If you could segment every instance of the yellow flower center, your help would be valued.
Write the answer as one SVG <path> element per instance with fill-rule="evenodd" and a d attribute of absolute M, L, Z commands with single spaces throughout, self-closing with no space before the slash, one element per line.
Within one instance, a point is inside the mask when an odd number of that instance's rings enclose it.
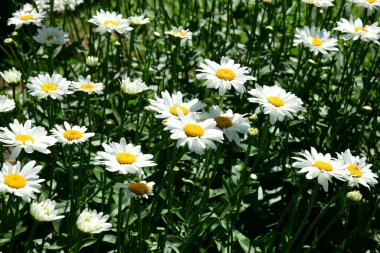
<path fill-rule="evenodd" d="M 317 37 L 312 37 L 312 44 L 315 46 L 322 46 L 323 43 L 321 39 Z"/>
<path fill-rule="evenodd" d="M 178 111 L 176 110 L 180 109 L 184 115 L 187 115 L 189 113 L 189 109 L 186 108 L 180 105 L 179 106 L 175 105 L 175 106 L 170 107 L 170 113 L 176 116 L 178 116 Z"/>
<path fill-rule="evenodd" d="M 321 170 L 330 171 L 334 170 L 333 169 L 333 168 L 329 163 L 322 161 L 317 161 L 314 163 L 314 167 L 316 167 Z"/>
<path fill-rule="evenodd" d="M 186 37 L 187 35 L 186 31 L 178 31 L 173 34 L 176 36 L 178 36 L 182 38 L 182 37 Z"/>
<path fill-rule="evenodd" d="M 365 28 L 354 27 L 356 28 L 354 28 L 355 32 L 359 33 L 357 32 L 362 32 L 366 33 L 369 31 Z"/>
<path fill-rule="evenodd" d="M 76 130 L 68 130 L 63 133 L 65 134 L 63 134 L 66 139 L 71 140 L 77 140 L 83 137 L 83 134 L 80 132 Z"/>
<path fill-rule="evenodd" d="M 134 194 L 142 196 L 148 193 L 151 189 L 147 184 L 143 183 L 135 182 L 137 183 L 130 183 L 128 186 L 128 190 L 131 192 L 136 193 Z"/>
<path fill-rule="evenodd" d="M 183 128 L 183 129 L 185 133 L 188 137 L 199 137 L 203 136 L 205 131 L 204 130 L 201 126 L 194 124 L 186 124 Z"/>
<path fill-rule="evenodd" d="M 370 4 L 374 4 L 375 2 L 375 0 L 368 0 L 366 1 Z"/>
<path fill-rule="evenodd" d="M 280 107 L 284 105 L 284 100 L 278 97 L 270 96 L 267 99 L 268 102 L 276 107 Z"/>
<path fill-rule="evenodd" d="M 48 35 L 47 38 L 48 41 L 50 41 L 54 39 L 56 37 L 53 35 Z"/>
<path fill-rule="evenodd" d="M 347 168 L 349 172 L 350 172 L 353 177 L 362 177 L 362 171 L 355 165 L 352 164 L 347 167 Z"/>
<path fill-rule="evenodd" d="M 80 89 L 86 91 L 91 91 L 93 90 L 95 86 L 94 85 L 90 83 L 85 83 L 87 84 L 82 84 L 80 85 Z"/>
<path fill-rule="evenodd" d="M 122 152 L 118 154 L 117 154 L 116 158 L 119 163 L 122 164 L 133 164 L 137 159 L 137 157 L 131 153 L 127 152 Z"/>
<path fill-rule="evenodd" d="M 47 83 L 41 86 L 41 90 L 45 92 L 46 93 L 57 90 L 57 86 L 55 84 L 49 83 Z"/>
<path fill-rule="evenodd" d="M 235 74 L 232 70 L 224 68 L 221 68 L 216 71 L 216 76 L 220 79 L 221 79 L 229 81 L 234 80 L 236 75 Z"/>
<path fill-rule="evenodd" d="M 29 141 L 31 141 L 33 144 L 35 140 L 34 139 L 32 136 L 24 134 L 19 134 L 15 136 L 15 140 L 23 142 L 23 144 L 24 144 Z"/>
<path fill-rule="evenodd" d="M 26 184 L 26 180 L 22 175 L 18 174 L 8 174 L 4 179 L 4 183 L 8 186 L 12 188 L 18 189 L 23 188 Z"/>
<path fill-rule="evenodd" d="M 24 15 L 20 17 L 20 21 L 21 20 L 25 21 L 30 20 L 34 18 L 33 14 L 26 14 L 28 15 Z"/>
<path fill-rule="evenodd" d="M 104 23 L 105 26 L 119 26 L 119 23 L 117 21 L 111 20 L 105 20 Z"/>
<path fill-rule="evenodd" d="M 233 124 L 232 120 L 228 117 L 222 116 L 218 116 L 213 119 L 216 121 L 216 126 L 221 129 L 224 129 L 232 126 Z"/>

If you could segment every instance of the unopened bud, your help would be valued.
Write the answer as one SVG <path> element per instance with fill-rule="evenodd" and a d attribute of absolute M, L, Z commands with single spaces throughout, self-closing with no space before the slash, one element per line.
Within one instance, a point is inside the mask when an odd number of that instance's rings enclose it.
<path fill-rule="evenodd" d="M 11 38 L 6 38 L 4 41 L 5 44 L 9 44 L 13 43 L 13 39 Z"/>
<path fill-rule="evenodd" d="M 158 32 L 156 31 L 152 33 L 154 34 L 154 36 L 158 37 L 162 35 Z"/>
<path fill-rule="evenodd" d="M 250 173 L 250 178 L 253 180 L 257 180 L 258 179 L 257 175 L 252 173 L 251 175 Z"/>
<path fill-rule="evenodd" d="M 98 57 L 92 56 L 88 56 L 86 59 L 86 65 L 90 67 L 94 67 L 98 65 L 98 59 L 99 61 Z"/>
<path fill-rule="evenodd" d="M 258 117 L 257 114 L 254 114 L 250 116 L 249 119 L 251 122 L 255 122 L 258 121 Z"/>
<path fill-rule="evenodd" d="M 249 128 L 248 131 L 248 135 L 252 137 L 254 137 L 258 135 L 259 133 L 259 129 L 254 127 L 253 128 Z"/>
<path fill-rule="evenodd" d="M 308 59 L 308 62 L 311 64 L 316 65 L 317 63 L 312 59 Z"/>
<path fill-rule="evenodd" d="M 270 31 L 274 31 L 274 28 L 271 26 L 266 26 L 265 29 Z"/>
<path fill-rule="evenodd" d="M 367 106 L 363 106 L 363 110 L 370 112 L 373 110 L 371 106 L 365 105 Z"/>
<path fill-rule="evenodd" d="M 180 170 L 178 166 L 174 166 L 173 169 L 173 171 L 178 172 Z"/>
<path fill-rule="evenodd" d="M 355 190 L 357 191 L 351 191 L 346 194 L 346 198 L 354 202 L 360 202 L 362 199 L 362 195 L 359 191 Z"/>

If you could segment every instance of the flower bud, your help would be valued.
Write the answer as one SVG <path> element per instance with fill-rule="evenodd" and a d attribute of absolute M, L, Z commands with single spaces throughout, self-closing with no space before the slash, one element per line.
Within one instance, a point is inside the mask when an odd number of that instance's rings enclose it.
<path fill-rule="evenodd" d="M 362 195 L 359 191 L 355 190 L 357 191 L 351 191 L 346 194 L 346 198 L 354 202 L 360 202 L 362 199 Z"/>

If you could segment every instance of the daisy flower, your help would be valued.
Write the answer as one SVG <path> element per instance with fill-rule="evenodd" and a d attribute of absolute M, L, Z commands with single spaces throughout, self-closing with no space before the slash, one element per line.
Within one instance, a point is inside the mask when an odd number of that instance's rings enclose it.
<path fill-rule="evenodd" d="M 64 218 L 64 215 L 58 215 L 58 211 L 56 209 L 55 211 L 56 202 L 49 199 L 47 199 L 40 202 L 32 202 L 30 206 L 30 213 L 33 218 L 37 221 L 42 222 L 46 222 L 58 220 Z"/>
<path fill-rule="evenodd" d="M 53 8 L 55 12 L 59 12 L 57 13 L 63 12 L 67 9 L 68 10 L 72 10 L 72 11 L 76 9 L 76 7 L 84 2 L 83 0 L 54 0 L 54 4 Z"/>
<path fill-rule="evenodd" d="M 296 28 L 296 32 L 295 36 L 296 38 L 294 41 L 294 46 L 301 44 L 310 49 L 315 55 L 319 53 L 328 54 L 328 51 L 340 51 L 337 47 L 337 40 L 333 38 L 329 38 L 330 36 L 330 32 L 328 32 L 324 29 L 318 32 L 314 26 L 310 30 L 307 26 L 302 29 Z"/>
<path fill-rule="evenodd" d="M 318 182 L 323 188 L 327 193 L 328 189 L 328 183 L 332 181 L 332 176 L 340 180 L 345 180 L 346 178 L 345 173 L 341 164 L 333 159 L 332 159 L 330 154 L 325 155 L 317 152 L 315 148 L 311 147 L 311 154 L 308 150 L 301 153 L 301 157 L 291 157 L 297 161 L 293 163 L 293 167 L 300 168 L 299 173 L 306 173 L 306 178 L 310 180 L 311 179 L 317 178 Z"/>
<path fill-rule="evenodd" d="M 41 28 L 37 30 L 37 34 L 32 38 L 37 42 L 48 46 L 58 45 L 62 45 L 66 43 L 69 39 L 68 38 L 68 33 L 65 32 L 59 29 L 60 28 L 42 26 Z"/>
<path fill-rule="evenodd" d="M 270 114 L 270 123 L 273 125 L 277 120 L 281 122 L 283 121 L 285 116 L 287 116 L 293 119 L 293 115 L 299 112 L 303 108 L 302 106 L 303 102 L 297 97 L 293 93 L 288 92 L 276 85 L 271 87 L 265 85 L 262 87 L 256 84 L 255 89 L 251 89 L 248 93 L 254 97 L 248 98 L 249 102 L 256 103 L 260 104 L 263 108 L 264 114 Z"/>
<path fill-rule="evenodd" d="M 223 132 L 216 127 L 216 123 L 214 119 L 208 119 L 204 121 L 197 121 L 195 113 L 189 114 L 186 118 L 180 110 L 179 112 L 179 118 L 173 117 L 169 118 L 166 124 L 165 130 L 170 130 L 171 134 L 170 138 L 178 140 L 177 147 L 183 146 L 187 144 L 188 147 L 191 152 L 195 152 L 197 154 L 203 154 L 206 147 L 210 147 L 212 149 L 217 149 L 214 141 L 219 142 L 223 142 Z"/>
<path fill-rule="evenodd" d="M 333 1 L 335 0 L 302 0 L 304 3 L 316 6 L 317 7 L 327 7 L 334 6 Z"/>
<path fill-rule="evenodd" d="M 3 78 L 8 84 L 12 85 L 20 83 L 22 74 L 21 73 L 21 72 L 17 70 L 13 67 L 11 67 L 13 68 L 6 71 L 0 72 L 0 74 Z"/>
<path fill-rule="evenodd" d="M 350 0 L 350 2 L 355 4 L 359 7 L 366 8 L 372 13 L 372 10 L 376 10 L 380 5 L 380 1 L 378 0 Z"/>
<path fill-rule="evenodd" d="M 118 183 L 117 186 L 126 190 L 127 194 L 137 199 L 145 198 L 148 199 L 148 196 L 153 195 L 153 186 L 156 184 L 153 182 L 139 181 L 141 182 L 132 182 L 128 184 L 127 185 Z"/>
<path fill-rule="evenodd" d="M 90 67 L 94 67 L 98 65 L 99 59 L 98 57 L 92 56 L 88 56 L 86 59 L 86 65 Z"/>
<path fill-rule="evenodd" d="M 1 95 L 0 96 L 0 112 L 7 112 L 12 110 L 16 107 L 13 99 L 9 99 L 7 96 Z"/>
<path fill-rule="evenodd" d="M 64 78 L 59 74 L 54 74 L 51 76 L 48 74 L 43 75 L 41 74 L 36 77 L 30 77 L 29 82 L 26 86 L 29 90 L 30 94 L 37 97 L 42 98 L 50 97 L 53 99 L 63 100 L 63 95 L 72 94 L 73 92 L 69 90 L 70 85 L 70 81 L 69 81 Z"/>
<path fill-rule="evenodd" d="M 238 145 L 240 145 L 240 138 L 239 133 L 246 135 L 249 127 L 249 120 L 242 115 L 237 113 L 233 113 L 232 109 L 227 110 L 227 112 L 223 112 L 220 107 L 216 106 L 212 106 L 207 113 L 202 113 L 202 118 L 208 119 L 210 118 L 214 119 L 216 123 L 216 127 L 220 129 L 230 142 L 234 141 Z"/>
<path fill-rule="evenodd" d="M 359 38 L 363 41 L 372 41 L 378 44 L 380 44 L 377 40 L 380 38 L 380 27 L 377 26 L 378 23 L 376 22 L 371 25 L 367 25 L 363 27 L 363 24 L 360 18 L 358 18 L 354 22 L 352 16 L 349 21 L 347 19 L 341 18 L 341 20 L 337 22 L 337 27 L 333 29 L 336 30 L 346 34 L 342 36 L 344 40 L 352 39 L 353 40 L 358 40 Z"/>
<path fill-rule="evenodd" d="M 136 26 L 137 26 L 149 23 L 150 22 L 149 18 L 145 18 L 144 14 L 139 16 L 135 15 L 136 16 L 132 16 L 128 18 L 128 22 L 129 21 L 131 25 Z"/>
<path fill-rule="evenodd" d="M 18 30 L 22 25 L 33 24 L 40 26 L 42 21 L 45 17 L 45 12 L 39 12 L 35 9 L 29 10 L 25 10 L 21 9 L 12 14 L 13 16 L 7 21 L 8 26 L 13 25 L 15 25 Z"/>
<path fill-rule="evenodd" d="M 36 199 L 35 193 L 39 193 L 39 190 L 41 186 L 40 183 L 44 181 L 44 179 L 39 179 L 39 176 L 37 175 L 42 168 L 42 166 L 35 166 L 36 162 L 32 161 L 28 162 L 22 169 L 19 160 L 14 166 L 8 163 L 4 163 L 2 168 L 0 172 L 0 192 L 7 192 L 15 195 L 22 198 L 24 201 L 28 202 L 32 199 Z"/>
<path fill-rule="evenodd" d="M 109 215 L 103 215 L 103 212 L 97 213 L 97 211 L 95 210 L 90 210 L 86 208 L 86 209 L 82 211 L 78 218 L 76 222 L 76 224 L 79 230 L 85 233 L 89 233 L 91 234 L 96 233 L 100 233 L 104 231 L 108 231 L 112 227 L 111 223 L 108 223 L 107 220 L 109 219 Z"/>
<path fill-rule="evenodd" d="M 73 82 L 71 83 L 73 91 L 81 91 L 89 94 L 93 94 L 93 93 L 97 94 L 101 94 L 103 93 L 104 85 L 101 83 L 95 83 L 91 81 L 91 77 L 89 74 L 85 79 L 84 77 L 80 75 L 78 78 L 78 82 Z"/>
<path fill-rule="evenodd" d="M 219 89 L 219 95 L 225 95 L 226 91 L 231 89 L 231 85 L 239 93 L 244 93 L 245 89 L 244 85 L 246 81 L 251 80 L 256 80 L 255 78 L 249 75 L 250 70 L 246 67 L 241 67 L 240 64 L 235 64 L 234 61 L 226 57 L 222 57 L 221 64 L 206 59 L 205 62 L 200 64 L 201 69 L 197 69 L 197 71 L 202 72 L 196 75 L 196 78 L 202 80 L 207 80 L 202 84 L 208 88 Z"/>
<path fill-rule="evenodd" d="M 378 176 L 371 171 L 370 168 L 373 164 L 366 164 L 366 158 L 361 158 L 358 156 L 353 156 L 348 148 L 345 152 L 339 153 L 337 155 L 337 159 L 343 166 L 347 175 L 347 180 L 350 187 L 354 186 L 359 187 L 359 183 L 360 184 L 368 188 L 372 187 L 379 182 L 376 179 Z"/>
<path fill-rule="evenodd" d="M 140 93 L 144 91 L 149 89 L 147 85 L 141 79 L 137 79 L 132 81 L 129 77 L 126 77 L 122 79 L 120 83 L 122 91 L 127 94 L 130 95 L 135 95 Z"/>
<path fill-rule="evenodd" d="M 167 90 L 161 93 L 162 98 L 156 98 L 155 100 L 149 99 L 150 104 L 147 108 L 160 114 L 155 116 L 162 119 L 172 117 L 174 116 L 177 117 L 179 112 L 180 110 L 182 114 L 186 116 L 191 112 L 196 112 L 200 110 L 206 106 L 206 104 L 202 103 L 197 99 L 190 100 L 189 102 L 183 102 L 183 94 L 179 91 L 171 95 Z"/>
<path fill-rule="evenodd" d="M 9 124 L 9 128 L 1 127 L 0 130 L 0 142 L 6 143 L 4 146 L 10 147 L 14 147 L 11 157 L 13 159 L 17 158 L 23 148 L 26 153 L 33 153 L 35 150 L 42 153 L 47 154 L 51 153 L 47 148 L 55 144 L 57 140 L 51 136 L 47 136 L 47 131 L 42 127 L 32 127 L 31 120 L 27 120 L 24 124 L 20 124 L 16 118 L 14 122 Z"/>
<path fill-rule="evenodd" d="M 50 131 L 54 134 L 52 135 L 57 138 L 59 143 L 63 143 L 63 145 L 69 144 L 70 145 L 84 142 L 88 140 L 88 138 L 92 137 L 96 134 L 94 133 L 86 133 L 87 129 L 86 127 L 82 126 L 83 127 L 77 126 L 75 125 L 71 127 L 69 123 L 65 121 L 64 123 L 64 127 L 63 127 L 59 125 L 55 125 L 55 127 Z"/>
<path fill-rule="evenodd" d="M 103 34 L 108 33 L 106 32 L 112 33 L 112 31 L 115 31 L 121 34 L 125 33 L 129 31 L 133 30 L 133 28 L 129 26 L 129 23 L 127 19 L 122 18 L 122 14 L 117 14 L 114 12 L 111 13 L 107 11 L 106 12 L 103 10 L 99 10 L 101 11 L 97 11 L 96 15 L 88 21 L 98 26 L 95 30 L 97 32 L 101 34 Z"/>
<path fill-rule="evenodd" d="M 102 145 L 105 152 L 101 151 L 97 152 L 96 160 L 96 164 L 105 165 L 107 170 L 113 172 L 118 172 L 121 174 L 126 174 L 130 173 L 133 174 L 137 173 L 143 175 L 144 175 L 143 168 L 148 167 L 154 166 L 157 164 L 152 161 L 153 155 L 149 154 L 143 154 L 141 151 L 141 146 L 135 146 L 131 144 L 127 144 L 125 138 L 121 138 L 119 143 L 115 142 L 111 142 L 109 145 L 104 143 Z"/>
<path fill-rule="evenodd" d="M 168 34 L 177 38 L 184 39 L 192 39 L 192 31 L 191 33 L 188 29 L 184 30 L 182 26 L 178 27 L 172 27 L 172 30 L 164 32 L 166 33 L 164 34 Z"/>

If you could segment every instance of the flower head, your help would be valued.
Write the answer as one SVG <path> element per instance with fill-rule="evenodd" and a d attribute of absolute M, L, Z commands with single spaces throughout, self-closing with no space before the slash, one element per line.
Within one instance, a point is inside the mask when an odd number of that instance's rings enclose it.
<path fill-rule="evenodd" d="M 98 26 L 95 30 L 97 32 L 101 34 L 103 34 L 108 33 L 106 32 L 112 33 L 112 31 L 115 31 L 121 34 L 123 34 L 129 31 L 133 30 L 133 28 L 129 26 L 129 23 L 127 19 L 122 18 L 122 14 L 117 14 L 114 12 L 110 13 L 109 11 L 99 10 L 101 11 L 97 11 L 96 15 L 88 21 Z"/>
<path fill-rule="evenodd" d="M 35 9 L 29 10 L 25 10 L 21 9 L 12 14 L 13 16 L 7 21 L 8 26 L 13 25 L 15 25 L 18 30 L 22 25 L 33 24 L 40 26 L 42 21 L 45 17 L 45 12 L 40 12 Z"/>
<path fill-rule="evenodd" d="M 40 222 L 45 222 L 52 221 L 64 218 L 64 215 L 58 215 L 58 211 L 56 209 L 55 211 L 56 202 L 49 199 L 47 199 L 40 202 L 32 202 L 30 206 L 30 213 L 33 217 L 36 220 Z"/>
<path fill-rule="evenodd" d="M 54 99 L 62 100 L 64 95 L 68 94 L 72 94 L 73 92 L 69 90 L 70 82 L 64 78 L 59 74 L 54 74 L 51 76 L 48 74 L 43 75 L 41 74 L 36 77 L 29 77 L 29 83 L 25 86 L 28 88 L 31 95 L 41 98 L 45 98 L 50 97 Z"/>
<path fill-rule="evenodd" d="M 153 195 L 153 186 L 156 184 L 153 182 L 139 181 L 141 182 L 131 182 L 126 185 L 124 184 L 119 184 L 117 185 L 121 188 L 123 188 L 126 190 L 127 194 L 135 198 L 144 198 L 148 199 L 149 194 L 150 195 Z"/>
<path fill-rule="evenodd" d="M 88 94 L 93 94 L 93 93 L 97 94 L 101 94 L 103 93 L 104 85 L 101 83 L 95 83 L 91 81 L 91 77 L 89 74 L 85 79 L 83 76 L 79 76 L 78 78 L 78 82 L 72 82 L 72 89 L 75 91 L 80 91 L 84 92 Z"/>
<path fill-rule="evenodd" d="M 61 45 L 65 44 L 68 40 L 68 33 L 65 32 L 59 29 L 60 28 L 42 26 L 41 28 L 37 30 L 37 34 L 32 38 L 37 42 L 46 45 L 46 46 Z"/>
<path fill-rule="evenodd" d="M 140 93 L 144 91 L 149 89 L 149 88 L 141 79 L 137 79 L 132 81 L 129 77 L 126 77 L 122 79 L 120 84 L 123 92 L 129 95 L 135 95 Z"/>
<path fill-rule="evenodd" d="M 128 22 L 129 21 L 131 25 L 136 26 L 137 26 L 149 23 L 150 22 L 149 18 L 145 18 L 144 14 L 139 16 L 135 15 L 136 16 L 132 16 L 128 18 Z"/>
<path fill-rule="evenodd" d="M 338 26 L 333 29 L 344 33 L 343 38 L 345 40 L 351 39 L 354 40 L 358 40 L 359 38 L 363 41 L 372 41 L 378 44 L 380 44 L 377 40 L 380 38 L 380 27 L 377 26 L 378 23 L 376 22 L 371 25 L 367 25 L 363 26 L 363 24 L 360 18 L 358 18 L 354 22 L 352 17 L 348 20 L 343 18 L 339 21 L 337 23 Z"/>
<path fill-rule="evenodd" d="M 330 32 L 328 32 L 324 29 L 319 31 L 313 26 L 310 30 L 307 26 L 302 29 L 296 28 L 296 32 L 295 36 L 294 45 L 302 44 L 306 47 L 310 49 L 315 55 L 319 53 L 328 54 L 328 51 L 340 51 L 336 46 L 337 44 L 337 40 L 333 38 L 329 38 L 330 36 Z"/>
<path fill-rule="evenodd" d="M 374 10 L 378 9 L 380 5 L 380 1 L 378 0 L 348 0 L 351 2 L 355 4 L 359 7 L 365 8 L 369 10 L 371 14 L 372 10 Z"/>
<path fill-rule="evenodd" d="M 11 67 L 13 68 L 6 71 L 0 72 L 0 74 L 3 78 L 8 84 L 12 85 L 20 83 L 22 74 L 21 73 L 21 72 L 17 70 L 13 67 Z"/>
<path fill-rule="evenodd" d="M 90 210 L 86 208 L 86 209 L 82 211 L 78 218 L 76 222 L 76 224 L 79 230 L 85 233 L 89 233 L 91 234 L 96 233 L 100 233 L 104 231 L 108 231 L 112 226 L 111 223 L 106 222 L 108 221 L 109 215 L 103 215 L 103 212 L 97 213 L 97 211 L 95 210 Z"/>
<path fill-rule="evenodd" d="M 164 32 L 166 33 L 164 34 L 168 34 L 174 37 L 182 39 L 192 39 L 192 32 L 190 32 L 187 28 L 186 30 L 181 26 L 179 27 L 172 27 L 172 30 Z"/>
<path fill-rule="evenodd" d="M 12 110 L 16 107 L 15 103 L 13 99 L 9 99 L 7 96 L 1 95 L 0 96 L 0 112 L 7 112 Z"/>
<path fill-rule="evenodd" d="M 51 131 L 53 134 L 58 140 L 58 142 L 63 143 L 63 145 L 69 144 L 70 145 L 84 142 L 88 140 L 88 138 L 92 137 L 96 134 L 94 133 L 89 132 L 91 133 L 86 132 L 87 128 L 83 126 L 84 127 L 77 126 L 75 125 L 71 127 L 69 123 L 68 122 L 64 122 L 64 127 L 63 127 L 59 125 L 55 125 L 55 127 Z"/>
<path fill-rule="evenodd" d="M 333 1 L 335 0 L 302 0 L 303 2 L 307 4 L 316 6 L 317 7 L 327 7 L 334 6 Z"/>

